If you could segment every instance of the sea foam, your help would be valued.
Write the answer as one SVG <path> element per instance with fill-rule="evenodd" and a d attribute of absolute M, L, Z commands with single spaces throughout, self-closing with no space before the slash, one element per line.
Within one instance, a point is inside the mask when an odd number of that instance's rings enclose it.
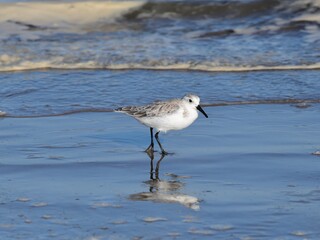
<path fill-rule="evenodd" d="M 194 71 L 217 72 L 235 72 L 258 71 L 272 71 L 295 70 L 315 70 L 320 69 L 320 62 L 310 64 L 288 65 L 278 65 L 274 66 L 260 65 L 239 65 L 220 63 L 219 61 L 203 62 L 194 62 L 190 61 L 186 62 L 180 62 L 172 63 L 164 61 L 139 62 L 117 63 L 111 63 L 100 62 L 96 60 L 80 61 L 71 62 L 66 61 L 64 57 L 52 57 L 51 59 L 35 61 L 23 60 L 18 57 L 6 55 L 0 55 L 0 72 L 21 71 L 31 70 L 52 69 L 69 70 L 84 69 L 91 70 L 95 69 L 116 70 L 134 70 L 138 69 L 147 70 L 183 70 Z"/>

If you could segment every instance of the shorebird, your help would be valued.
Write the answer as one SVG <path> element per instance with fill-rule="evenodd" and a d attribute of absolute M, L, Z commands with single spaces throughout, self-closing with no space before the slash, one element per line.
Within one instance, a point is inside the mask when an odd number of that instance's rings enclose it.
<path fill-rule="evenodd" d="M 149 152 L 154 152 L 153 129 L 157 129 L 155 136 L 155 138 L 161 150 L 161 153 L 164 155 L 168 154 L 164 149 L 161 144 L 158 136 L 160 132 L 166 132 L 172 130 L 180 130 L 185 128 L 192 124 L 196 120 L 198 116 L 198 109 L 207 119 L 208 116 L 199 104 L 200 104 L 200 99 L 198 96 L 191 94 L 186 94 L 183 98 L 179 99 L 173 99 L 165 101 L 158 101 L 151 104 L 146 105 L 142 106 L 133 106 L 121 107 L 114 110 L 117 112 L 121 112 L 133 117 L 134 118 L 144 125 L 150 128 L 151 142 L 147 149 L 144 151 Z"/>

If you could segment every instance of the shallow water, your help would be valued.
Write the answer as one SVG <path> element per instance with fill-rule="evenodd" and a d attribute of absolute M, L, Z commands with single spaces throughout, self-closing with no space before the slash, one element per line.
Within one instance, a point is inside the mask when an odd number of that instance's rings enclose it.
<path fill-rule="evenodd" d="M 317 239 L 320 235 L 318 222 L 320 193 L 318 171 L 319 157 L 310 154 L 319 148 L 319 103 L 304 110 L 288 105 L 263 105 L 212 107 L 205 108 L 210 119 L 200 118 L 190 128 L 161 136 L 165 149 L 175 154 L 166 156 L 159 164 L 158 181 L 155 172 L 150 181 L 150 157 L 142 151 L 148 144 L 148 130 L 130 118 L 118 113 L 85 113 L 56 117 L 19 119 L 5 118 L 1 121 L 1 140 L 2 152 L 0 172 L 1 206 L 0 234 L 2 239 L 136 239 L 192 239 L 196 238 L 221 239 Z M 154 153 L 154 171 L 160 154 Z"/>
<path fill-rule="evenodd" d="M 230 73 L 221 73 L 178 71 L 148 71 L 144 70 L 124 71 L 90 71 L 79 70 L 75 71 L 52 71 L 1 73 L 0 78 L 2 85 L 0 92 L 0 110 L 6 112 L 11 116 L 37 116 L 67 113 L 71 111 L 108 111 L 120 106 L 145 104 L 157 100 L 181 97 L 190 91 L 199 95 L 203 104 L 225 104 L 234 102 L 245 103 L 250 100 L 254 103 L 275 102 L 289 102 L 301 101 L 307 104 L 308 100 L 319 102 L 318 88 L 320 90 L 319 72 L 315 70 L 293 71 L 273 71 Z"/>

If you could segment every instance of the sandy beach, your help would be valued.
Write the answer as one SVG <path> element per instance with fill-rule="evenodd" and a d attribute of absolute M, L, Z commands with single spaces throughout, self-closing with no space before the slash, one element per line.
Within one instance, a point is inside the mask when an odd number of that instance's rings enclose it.
<path fill-rule="evenodd" d="M 318 170 L 320 163 L 319 156 L 311 154 L 319 150 L 319 103 L 303 109 L 290 105 L 273 105 L 249 105 L 205 108 L 210 118 L 200 117 L 190 128 L 177 132 L 170 132 L 162 137 L 163 144 L 173 155 L 166 156 L 159 164 L 158 180 L 156 173 L 150 174 L 150 157 L 143 151 L 149 140 L 148 129 L 127 116 L 117 113 L 83 113 L 57 117 L 31 118 L 3 118 L 1 122 L 0 205 L 0 239 L 206 239 L 316 239 L 319 234 L 319 205 L 320 195 Z M 158 152 L 153 156 L 154 172 L 160 156 Z"/>

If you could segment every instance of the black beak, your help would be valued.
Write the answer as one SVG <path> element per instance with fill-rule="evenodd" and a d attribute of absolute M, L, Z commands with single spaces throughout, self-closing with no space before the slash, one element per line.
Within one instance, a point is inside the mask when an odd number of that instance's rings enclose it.
<path fill-rule="evenodd" d="M 196 108 L 207 118 L 208 118 L 208 116 L 205 112 L 201 107 L 199 104 Z"/>

